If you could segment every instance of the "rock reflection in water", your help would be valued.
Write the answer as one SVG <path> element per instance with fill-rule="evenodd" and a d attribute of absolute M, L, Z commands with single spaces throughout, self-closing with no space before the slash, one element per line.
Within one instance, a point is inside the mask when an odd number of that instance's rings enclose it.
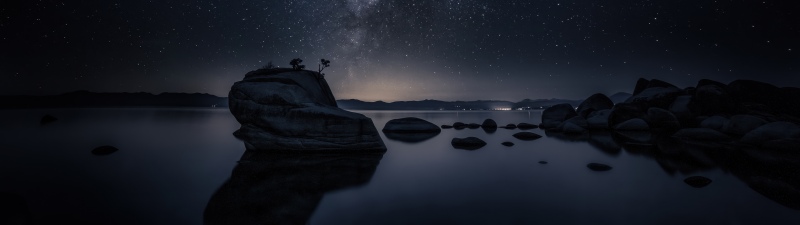
<path fill-rule="evenodd" d="M 211 198 L 204 212 L 204 218 L 205 224 L 306 224 L 326 192 L 367 184 L 372 177 L 383 155 L 382 153 L 341 153 L 295 154 L 258 153 L 251 151 L 246 151 L 233 171 L 231 176 L 216 192 Z"/>
<path fill-rule="evenodd" d="M 779 151 L 732 145 L 723 143 L 689 141 L 666 134 L 658 133 L 623 133 L 608 131 L 595 131 L 579 134 L 567 134 L 559 132 L 545 131 L 546 136 L 567 142 L 586 142 L 595 148 L 607 154 L 616 155 L 624 148 L 625 153 L 646 156 L 654 159 L 666 173 L 673 176 L 678 174 L 686 176 L 692 175 L 702 171 L 719 168 L 732 174 L 744 182 L 755 191 L 768 198 L 782 205 L 800 211 L 800 172 L 800 151 Z"/>

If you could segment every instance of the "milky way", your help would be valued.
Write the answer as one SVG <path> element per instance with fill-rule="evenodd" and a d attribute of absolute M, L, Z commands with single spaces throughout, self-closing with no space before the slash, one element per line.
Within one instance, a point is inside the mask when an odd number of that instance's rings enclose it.
<path fill-rule="evenodd" d="M 320 58 L 332 60 L 331 67 L 324 72 L 337 98 L 390 101 L 431 99 L 454 100 L 496 99 L 516 101 L 527 98 L 582 98 L 597 92 L 611 94 L 621 91 L 629 92 L 638 77 L 662 79 L 680 86 L 691 86 L 702 77 L 727 82 L 737 79 L 756 79 L 782 86 L 800 86 L 798 44 L 800 39 L 799 8 L 789 1 L 499 1 L 477 0 L 421 1 L 406 0 L 208 1 L 51 1 L 3 1 L 0 10 L 0 75 L 0 94 L 55 94 L 78 90 L 109 92 L 205 92 L 226 97 L 230 85 L 249 71 L 262 67 L 271 61 L 276 65 L 286 67 L 292 58 L 302 58 L 309 69 L 315 69 Z"/>

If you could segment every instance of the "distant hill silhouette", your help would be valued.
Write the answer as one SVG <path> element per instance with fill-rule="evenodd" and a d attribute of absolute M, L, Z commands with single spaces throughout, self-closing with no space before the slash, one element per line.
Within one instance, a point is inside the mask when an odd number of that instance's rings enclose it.
<path fill-rule="evenodd" d="M 227 97 L 220 97 L 208 94 L 194 93 L 168 93 L 154 94 L 141 92 L 135 93 L 98 93 L 86 91 L 77 91 L 59 95 L 39 96 L 22 95 L 10 96 L 0 96 L 0 108 L 6 109 L 15 108 L 70 108 L 93 107 L 222 107 L 227 108 L 228 102 Z"/>
<path fill-rule="evenodd" d="M 542 109 L 556 104 L 567 103 L 577 106 L 583 100 L 544 99 L 532 100 L 528 99 L 518 102 L 486 100 L 472 101 L 448 101 L 432 100 L 410 101 L 400 101 L 388 103 L 383 101 L 369 102 L 354 99 L 336 100 L 340 108 L 355 110 L 485 110 L 508 109 Z"/>

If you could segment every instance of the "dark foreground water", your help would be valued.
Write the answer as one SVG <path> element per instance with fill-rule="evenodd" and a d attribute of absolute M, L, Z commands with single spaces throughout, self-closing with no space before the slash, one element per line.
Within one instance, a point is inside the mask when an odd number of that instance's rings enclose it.
<path fill-rule="evenodd" d="M 531 130 L 546 137 L 532 141 L 521 141 L 510 136 L 520 130 L 499 129 L 492 134 L 480 129 L 444 130 L 437 136 L 421 141 L 383 139 L 389 150 L 383 155 L 337 156 L 262 156 L 245 154 L 243 143 L 231 135 L 239 125 L 226 109 L 56 109 L 52 110 L 0 110 L 0 225 L 16 219 L 30 219 L 39 224 L 199 224 L 258 224 L 307 222 L 311 224 L 798 224 L 800 211 L 780 189 L 785 183 L 782 177 L 797 177 L 797 171 L 785 171 L 756 163 L 733 167 L 723 162 L 712 152 L 675 147 L 667 151 L 618 143 L 620 139 L 606 132 L 568 137 Z M 363 111 L 381 130 L 387 120 L 411 116 L 422 118 L 437 124 L 451 124 L 458 121 L 480 123 L 489 117 L 501 124 L 525 122 L 538 124 L 541 112 L 409 112 Z M 489 143 L 486 147 L 472 151 L 455 149 L 449 144 L 452 137 L 477 136 Z M 703 188 L 693 188 L 682 181 L 695 174 L 711 178 L 714 182 Z M 91 155 L 91 149 L 102 145 L 113 145 L 121 150 L 106 156 Z M 593 162 L 611 165 L 614 169 L 604 172 L 590 171 L 585 165 Z M 38 121 L 44 114 L 52 114 L 60 120 L 41 126 Z M 501 146 L 504 141 L 515 142 L 513 147 Z"/>

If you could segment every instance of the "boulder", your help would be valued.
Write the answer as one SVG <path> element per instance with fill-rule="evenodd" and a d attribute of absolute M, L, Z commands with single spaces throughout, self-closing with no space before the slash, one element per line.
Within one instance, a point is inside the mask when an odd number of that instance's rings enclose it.
<path fill-rule="evenodd" d="M 718 131 L 722 131 L 722 128 L 726 126 L 727 123 L 729 123 L 729 119 L 726 118 L 721 116 L 713 116 L 704 120 L 700 123 L 700 127 L 712 129 Z"/>
<path fill-rule="evenodd" d="M 654 107 L 650 107 L 647 112 L 647 120 L 651 128 L 655 128 L 669 130 L 677 130 L 681 128 L 681 125 L 677 117 L 667 110 Z"/>
<path fill-rule="evenodd" d="M 608 120 L 608 127 L 615 127 L 616 125 L 629 120 L 637 118 L 644 118 L 645 114 L 640 106 L 632 103 L 619 103 L 613 108 L 609 115 Z"/>
<path fill-rule="evenodd" d="M 668 110 L 680 120 L 685 125 L 689 125 L 689 122 L 692 122 L 695 117 L 694 112 L 693 114 L 689 107 L 693 97 L 690 95 L 682 95 L 677 97 L 669 107 Z"/>
<path fill-rule="evenodd" d="M 584 133 L 587 131 L 586 128 L 583 127 L 572 122 L 567 121 L 567 122 L 562 123 L 559 128 L 561 131 L 567 134 L 579 134 Z"/>
<path fill-rule="evenodd" d="M 119 150 L 115 147 L 111 146 L 100 146 L 95 148 L 90 152 L 94 155 L 101 156 L 109 155 Z"/>
<path fill-rule="evenodd" d="M 470 124 L 466 124 L 466 127 L 470 129 L 476 129 L 481 127 L 481 125 L 476 123 L 468 123 Z"/>
<path fill-rule="evenodd" d="M 673 134 L 673 137 L 676 137 L 686 139 L 699 141 L 720 142 L 727 142 L 732 140 L 732 138 L 720 132 L 713 129 L 707 128 L 685 128 L 680 130 Z"/>
<path fill-rule="evenodd" d="M 649 84 L 649 80 L 643 78 L 639 78 L 636 83 L 635 88 L 633 92 L 633 95 L 636 95 L 640 93 L 645 89 L 647 88 Z"/>
<path fill-rule="evenodd" d="M 736 104 L 732 97 L 730 97 L 724 88 L 716 85 L 706 85 L 697 88 L 695 92 L 694 97 L 691 101 L 689 106 L 696 115 L 712 115 L 724 113 L 730 113 L 734 111 Z"/>
<path fill-rule="evenodd" d="M 650 127 L 645 120 L 637 118 L 623 122 L 615 126 L 615 130 L 632 131 L 647 131 L 651 128 Z"/>
<path fill-rule="evenodd" d="M 652 79 L 647 83 L 647 87 L 644 89 L 653 88 L 676 88 L 678 87 L 670 83 L 656 79 Z"/>
<path fill-rule="evenodd" d="M 691 186 L 695 188 L 702 188 L 710 184 L 712 181 L 711 179 L 701 176 L 694 176 L 684 179 L 684 182 Z"/>
<path fill-rule="evenodd" d="M 774 122 L 766 124 L 755 129 L 749 132 L 742 137 L 741 142 L 748 144 L 757 145 L 759 146 L 769 141 L 784 139 L 795 139 L 800 138 L 800 127 L 794 123 L 781 121 L 779 122 Z"/>
<path fill-rule="evenodd" d="M 738 136 L 742 136 L 751 131 L 755 129 L 768 123 L 767 121 L 761 118 L 755 116 L 749 115 L 736 115 L 732 116 L 728 122 L 724 124 L 721 130 L 722 132 Z"/>
<path fill-rule="evenodd" d="M 541 138 L 542 136 L 535 133 L 529 132 L 520 132 L 512 135 L 513 136 L 518 139 L 523 140 L 535 140 Z"/>
<path fill-rule="evenodd" d="M 241 126 L 233 135 L 243 140 L 248 150 L 267 151 L 282 151 L 305 152 L 321 151 L 325 152 L 338 151 L 350 152 L 355 151 L 368 151 L 385 152 L 386 148 L 371 119 L 361 114 L 350 112 L 338 108 L 334 97 L 324 77 L 316 72 L 302 70 L 280 69 L 262 69 L 248 73 L 243 80 L 235 83 L 229 93 L 229 109 Z"/>
<path fill-rule="evenodd" d="M 466 138 L 454 138 L 451 140 L 451 144 L 454 148 L 458 149 L 473 150 L 479 149 L 487 144 L 486 142 L 476 137 L 468 137 Z"/>
<path fill-rule="evenodd" d="M 587 164 L 587 166 L 590 170 L 597 171 L 607 171 L 612 169 L 612 167 L 608 165 L 597 163 L 591 163 Z"/>
<path fill-rule="evenodd" d="M 768 141 L 764 142 L 761 147 L 768 150 L 776 151 L 780 151 L 789 153 L 793 153 L 795 154 L 800 153 L 800 138 L 793 138 L 791 139 L 780 139 Z"/>
<path fill-rule="evenodd" d="M 452 126 L 456 129 L 462 129 L 466 128 L 467 125 L 465 123 L 459 122 L 455 122 Z"/>
<path fill-rule="evenodd" d="M 505 146 L 509 146 L 508 147 L 514 146 L 514 143 L 510 142 L 502 142 L 501 144 Z"/>
<path fill-rule="evenodd" d="M 714 85 L 720 87 L 724 89 L 727 89 L 727 85 L 723 83 L 707 79 L 700 79 L 695 87 L 696 88 L 697 88 L 708 85 Z"/>
<path fill-rule="evenodd" d="M 485 119 L 481 125 L 484 128 L 497 128 L 497 124 L 494 120 L 490 119 Z"/>
<path fill-rule="evenodd" d="M 534 129 L 538 128 L 538 126 L 533 124 L 527 123 L 519 123 L 518 125 L 517 123 L 517 128 L 522 129 L 520 130 L 525 130 Z"/>
<path fill-rule="evenodd" d="M 613 108 L 614 104 L 610 98 L 605 95 L 601 93 L 596 93 L 585 100 L 579 105 L 576 112 L 582 117 L 587 118 L 588 114 L 594 111 L 609 109 Z"/>
<path fill-rule="evenodd" d="M 586 120 L 588 128 L 589 129 L 608 129 L 609 127 L 609 117 L 611 114 L 612 110 L 608 109 L 604 109 L 604 110 L 595 111 L 588 115 L 587 119 Z"/>
<path fill-rule="evenodd" d="M 783 107 L 785 103 L 785 97 L 779 88 L 770 84 L 762 82 L 750 80 L 736 80 L 728 84 L 728 92 L 733 98 L 740 102 L 748 102 L 762 104 L 774 109 L 778 109 Z"/>
<path fill-rule="evenodd" d="M 542 114 L 542 124 L 539 126 L 546 129 L 549 128 L 555 128 L 564 121 L 568 119 L 578 115 L 575 110 L 570 104 L 564 103 L 565 104 L 560 104 L 552 106 L 544 110 Z"/>
<path fill-rule="evenodd" d="M 656 107 L 666 109 L 674 102 L 677 97 L 684 94 L 682 90 L 675 87 L 651 87 L 644 90 L 640 93 L 632 97 L 624 102 L 638 105 L 642 109 L 646 109 L 652 107 Z"/>
<path fill-rule="evenodd" d="M 413 117 L 407 117 L 405 118 L 393 119 L 387 122 L 382 130 L 385 133 L 437 133 L 442 132 L 440 128 L 434 124 L 422 119 Z"/>

